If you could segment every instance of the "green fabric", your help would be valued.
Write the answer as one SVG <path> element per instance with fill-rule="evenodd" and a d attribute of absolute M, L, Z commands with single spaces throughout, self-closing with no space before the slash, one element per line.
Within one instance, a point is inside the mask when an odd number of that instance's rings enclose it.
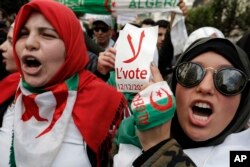
<path fill-rule="evenodd" d="M 135 110 L 132 110 L 132 112 L 135 118 L 135 123 L 137 128 L 141 131 L 145 131 L 152 128 L 163 124 L 167 122 L 173 118 L 176 108 L 175 96 L 171 96 L 173 100 L 173 104 L 171 108 L 165 111 L 159 111 L 154 108 L 153 108 L 151 104 L 146 104 L 146 109 L 143 111 L 136 112 Z M 166 102 L 166 98 L 160 100 L 156 103 L 161 104 L 165 104 Z"/>
<path fill-rule="evenodd" d="M 83 1 L 75 0 L 56 0 L 62 3 L 72 9 L 74 12 L 79 13 L 85 13 L 102 14 L 111 14 L 111 5 L 110 7 L 111 0 L 106 1 L 104 0 L 81 0 Z"/>
<path fill-rule="evenodd" d="M 139 140 L 138 136 L 136 134 L 136 128 L 134 122 L 134 116 L 130 116 L 122 121 L 118 130 L 118 132 L 115 139 L 115 142 L 118 146 L 120 143 L 127 144 L 131 144 L 140 148 L 142 148 L 142 147 Z"/>
<path fill-rule="evenodd" d="M 163 82 L 158 82 L 150 85 L 145 89 L 138 93 L 133 100 L 133 102 L 131 105 L 132 112 L 135 118 L 135 123 L 138 130 L 143 131 L 159 126 L 167 122 L 173 118 L 176 108 L 176 100 L 166 81 L 161 81 Z"/>
<path fill-rule="evenodd" d="M 76 91 L 78 87 L 79 79 L 79 75 L 75 75 L 66 80 L 66 83 L 69 90 L 75 90 Z"/>
<path fill-rule="evenodd" d="M 130 116 L 122 121 L 119 127 L 118 132 L 115 138 L 115 142 L 118 146 L 121 143 L 127 144 L 131 144 L 141 148 L 141 145 L 138 137 L 136 134 L 136 129 L 135 125 L 134 116 Z M 125 97 L 128 103 L 128 105 L 131 111 L 131 104 L 132 100 L 136 94 L 136 93 L 127 92 L 123 92 L 123 94 Z M 107 82 L 110 85 L 116 87 L 115 72 L 116 71 L 111 71 L 110 74 L 110 76 Z"/>
<path fill-rule="evenodd" d="M 127 100 L 130 111 L 131 111 L 131 104 L 133 99 L 136 94 L 137 93 L 127 92 L 122 92 L 125 97 L 126 101 Z M 115 78 L 116 76 L 115 71 L 111 71 L 110 74 L 110 76 L 108 80 L 107 81 L 108 84 L 112 86 L 116 87 L 116 82 Z"/>
<path fill-rule="evenodd" d="M 16 167 L 15 159 L 14 148 L 14 144 L 13 146 L 14 142 L 14 131 L 12 134 L 12 139 L 10 151 L 10 160 L 9 161 L 10 167 Z"/>
<path fill-rule="evenodd" d="M 66 84 L 69 90 L 77 90 L 79 82 L 79 75 L 77 74 L 75 75 L 74 75 L 65 81 Z M 25 89 L 26 89 L 33 93 L 43 93 L 47 91 L 49 91 L 42 88 L 35 88 L 29 85 L 23 80 L 22 79 L 22 83 Z"/>

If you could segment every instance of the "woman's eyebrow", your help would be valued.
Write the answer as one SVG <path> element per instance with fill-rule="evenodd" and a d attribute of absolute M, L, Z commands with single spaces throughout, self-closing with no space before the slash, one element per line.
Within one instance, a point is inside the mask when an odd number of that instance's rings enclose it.
<path fill-rule="evenodd" d="M 54 28 L 44 27 L 40 27 L 37 29 L 43 30 L 41 31 L 48 30 L 53 31 L 57 33 L 55 29 Z"/>

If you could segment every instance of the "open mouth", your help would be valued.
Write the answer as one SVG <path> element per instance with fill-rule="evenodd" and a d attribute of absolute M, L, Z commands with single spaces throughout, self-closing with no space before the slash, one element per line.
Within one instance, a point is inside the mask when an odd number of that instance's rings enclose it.
<path fill-rule="evenodd" d="M 39 60 L 34 57 L 28 56 L 26 57 L 24 57 L 23 60 L 24 65 L 26 65 L 28 67 L 39 67 L 41 64 Z"/>
<path fill-rule="evenodd" d="M 206 103 L 198 102 L 199 103 L 195 103 L 192 108 L 193 113 L 193 117 L 197 120 L 202 121 L 207 121 L 211 114 L 213 113 L 210 105 Z"/>
<path fill-rule="evenodd" d="M 33 56 L 24 56 L 22 59 L 23 66 L 22 67 L 23 72 L 25 72 L 27 74 L 31 75 L 35 75 L 39 74 L 39 73 L 41 70 L 42 65 L 40 61 L 40 60 Z"/>

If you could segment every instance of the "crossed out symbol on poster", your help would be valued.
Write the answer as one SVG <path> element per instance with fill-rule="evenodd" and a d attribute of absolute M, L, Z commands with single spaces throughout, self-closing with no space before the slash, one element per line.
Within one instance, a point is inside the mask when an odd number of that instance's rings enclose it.
<path fill-rule="evenodd" d="M 130 58 L 126 60 L 122 61 L 125 63 L 130 63 L 134 61 L 138 56 L 140 52 L 143 39 L 145 36 L 145 35 L 144 31 L 142 31 L 140 36 L 139 45 L 137 52 L 136 54 L 135 52 L 134 45 L 132 43 L 132 38 L 130 34 L 127 35 L 127 39 L 129 43 L 131 49 L 133 53 L 133 54 L 132 58 Z"/>

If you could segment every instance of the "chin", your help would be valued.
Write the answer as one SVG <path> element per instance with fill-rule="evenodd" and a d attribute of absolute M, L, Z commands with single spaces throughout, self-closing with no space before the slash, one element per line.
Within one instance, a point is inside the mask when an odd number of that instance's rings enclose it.
<path fill-rule="evenodd" d="M 187 132 L 187 136 L 194 141 L 198 142 L 205 141 L 211 138 L 212 137 L 207 137 L 210 135 L 205 133 L 204 133 L 196 131 L 197 132 L 192 131 L 188 133 Z M 202 131 L 204 131 L 203 129 Z"/>
<path fill-rule="evenodd" d="M 31 86 L 35 88 L 43 87 L 46 83 L 42 82 L 38 82 L 37 78 L 36 80 L 30 79 L 28 79 L 24 81 L 26 82 L 26 83 Z"/>

